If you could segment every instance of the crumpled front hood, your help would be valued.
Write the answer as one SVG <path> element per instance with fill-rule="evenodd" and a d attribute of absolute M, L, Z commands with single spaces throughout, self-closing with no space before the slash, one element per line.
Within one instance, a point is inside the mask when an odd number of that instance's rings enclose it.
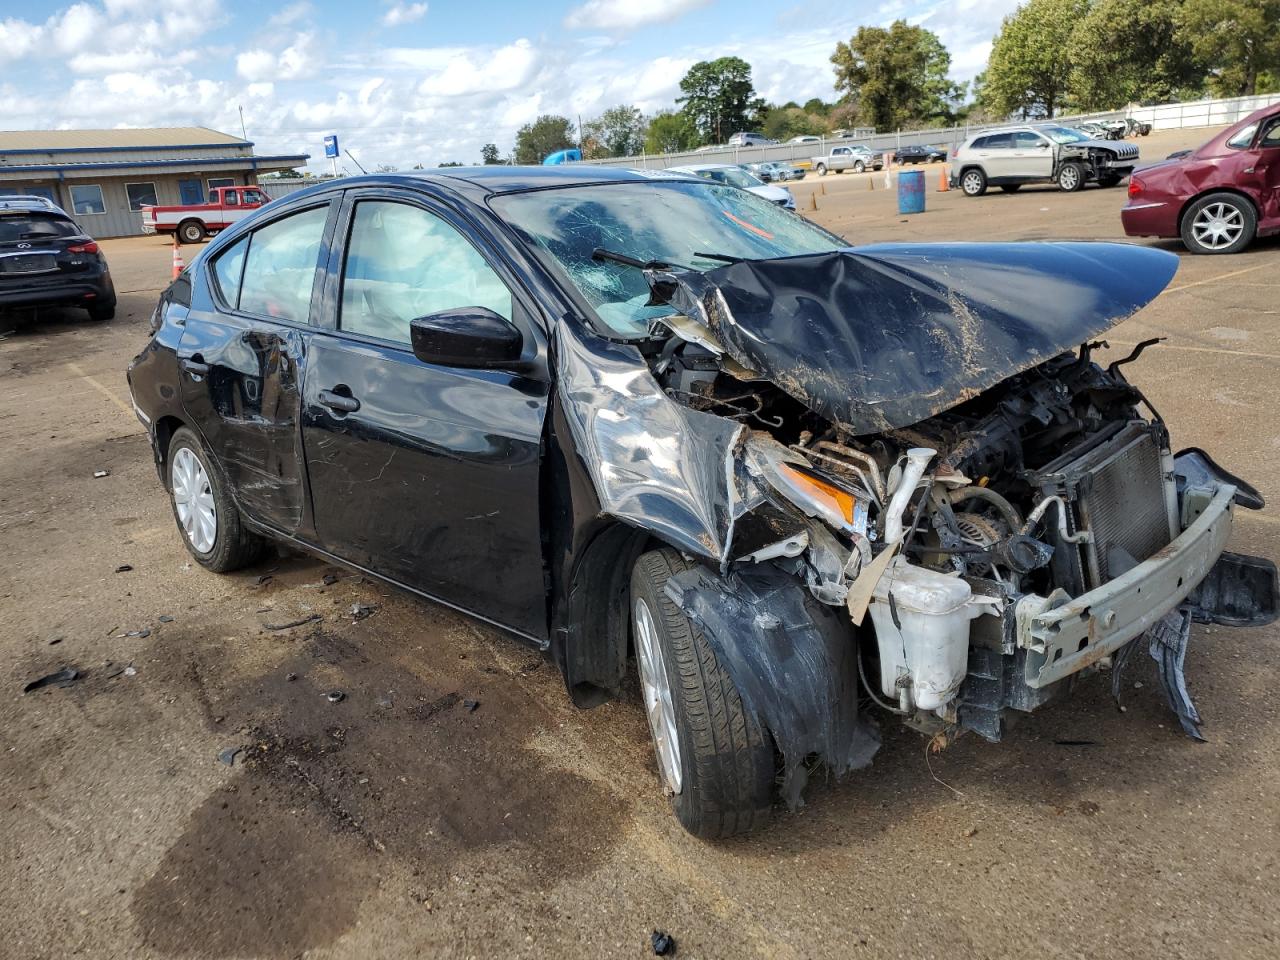
<path fill-rule="evenodd" d="M 1121 243 L 1056 242 L 1052 243 L 885 244 L 803 256 L 735 263 L 708 271 L 648 271 L 654 303 L 668 303 L 711 330 L 732 359 L 762 375 L 824 417 L 859 436 L 904 427 L 956 405 L 1014 375 L 1101 334 L 1151 301 L 1171 281 L 1179 258 L 1161 250 Z"/>

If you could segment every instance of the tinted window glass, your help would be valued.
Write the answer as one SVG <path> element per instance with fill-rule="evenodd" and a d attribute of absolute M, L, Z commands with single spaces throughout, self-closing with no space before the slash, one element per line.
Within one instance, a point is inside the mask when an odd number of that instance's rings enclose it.
<path fill-rule="evenodd" d="M 70 190 L 73 203 L 73 212 L 78 215 L 105 214 L 105 207 L 101 187 L 97 185 L 71 185 Z"/>
<path fill-rule="evenodd" d="M 242 279 L 239 308 L 245 312 L 303 323 L 308 321 L 311 297 L 328 208 L 324 206 L 290 216 L 254 231 L 251 236 Z"/>
<path fill-rule="evenodd" d="M 1012 147 L 1012 135 L 1007 133 L 992 135 L 986 138 L 985 149 L 1007 149 Z"/>
<path fill-rule="evenodd" d="M 265 203 L 268 199 L 265 194 L 258 190 L 249 189 L 249 190 L 240 191 L 246 204 Z"/>
<path fill-rule="evenodd" d="M 155 185 L 151 183 L 132 183 L 126 185 L 129 210 L 140 210 L 143 205 L 158 205 Z"/>
<path fill-rule="evenodd" d="M 6 214 L 0 216 L 0 242 L 46 239 L 54 237 L 71 237 L 80 235 L 80 230 L 73 222 L 58 216 L 48 216 L 37 213 L 24 213 L 20 215 Z"/>
<path fill-rule="evenodd" d="M 1046 142 L 1041 137 L 1034 133 L 1027 131 L 1022 131 L 1014 133 L 1014 147 L 1017 149 L 1033 149 Z"/>
<path fill-rule="evenodd" d="M 418 207 L 394 202 L 368 201 L 356 205 L 346 256 L 339 328 L 404 344 L 410 343 L 409 322 L 415 318 L 462 307 L 483 306 L 508 319 L 513 315 L 509 289 L 466 238 L 453 225 Z"/>
<path fill-rule="evenodd" d="M 971 145 L 970 149 L 985 149 L 990 139 L 989 137 L 980 137 L 975 139 Z"/>
<path fill-rule="evenodd" d="M 1280 147 L 1280 119 L 1272 121 L 1270 126 L 1264 133 L 1259 142 L 1259 146 L 1263 148 L 1271 148 Z"/>
<path fill-rule="evenodd" d="M 245 253 L 248 247 L 249 237 L 244 237 L 219 255 L 212 266 L 220 293 L 227 304 L 233 308 L 237 306 Z"/>

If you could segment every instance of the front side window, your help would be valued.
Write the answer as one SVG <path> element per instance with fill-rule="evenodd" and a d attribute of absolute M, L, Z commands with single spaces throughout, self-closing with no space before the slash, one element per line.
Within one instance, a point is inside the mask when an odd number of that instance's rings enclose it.
<path fill-rule="evenodd" d="M 345 259 L 339 329 L 402 344 L 409 344 L 411 319 L 465 307 L 485 307 L 510 321 L 513 312 L 510 290 L 463 234 L 448 222 L 417 206 L 389 201 L 361 201 L 355 207 Z"/>
<path fill-rule="evenodd" d="M 300 323 L 308 322 L 312 291 L 317 271 L 328 207 L 323 206 L 289 216 L 254 231 L 250 236 L 240 289 L 239 310 L 253 314 Z"/>
<path fill-rule="evenodd" d="M 71 185 L 70 190 L 74 213 L 80 215 L 105 214 L 106 210 L 101 187 L 97 185 Z"/>
<path fill-rule="evenodd" d="M 1257 131 L 1257 123 L 1250 124 L 1226 141 L 1227 146 L 1237 149 L 1246 149 L 1251 145 L 1254 136 Z"/>
<path fill-rule="evenodd" d="M 576 288 L 608 331 L 628 337 L 645 336 L 649 319 L 673 313 L 670 305 L 646 306 L 651 291 L 641 271 L 621 264 L 593 258 L 597 247 L 644 261 L 655 260 L 704 272 L 734 259 L 765 259 L 837 250 L 848 246 L 840 238 L 750 192 L 714 183 L 671 179 L 581 186 L 506 195 L 491 201 L 495 211 Z"/>
<path fill-rule="evenodd" d="M 126 184 L 126 190 L 129 210 L 139 211 L 144 204 L 154 206 L 158 203 L 155 183 L 134 183 Z"/>
<path fill-rule="evenodd" d="M 223 195 L 223 203 L 227 206 L 239 205 L 239 191 L 226 191 Z"/>
<path fill-rule="evenodd" d="M 1280 118 L 1274 118 L 1271 122 L 1259 141 L 1259 148 L 1275 148 L 1280 147 Z"/>
<path fill-rule="evenodd" d="M 1033 149 L 1038 147 L 1046 142 L 1040 136 L 1035 133 L 1028 131 L 1019 131 L 1014 134 L 1014 147 L 1017 149 Z"/>
<path fill-rule="evenodd" d="M 255 204 L 267 202 L 268 197 L 259 190 L 253 189 L 247 189 L 239 192 L 243 194 L 245 204 Z"/>

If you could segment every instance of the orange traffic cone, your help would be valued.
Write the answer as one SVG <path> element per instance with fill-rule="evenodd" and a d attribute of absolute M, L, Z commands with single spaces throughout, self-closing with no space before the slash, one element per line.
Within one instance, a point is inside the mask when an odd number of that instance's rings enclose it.
<path fill-rule="evenodd" d="M 185 268 L 185 263 L 180 250 L 176 235 L 173 242 L 172 269 L 172 274 L 171 279 L 177 279 Z"/>
<path fill-rule="evenodd" d="M 939 181 L 937 192 L 949 192 L 949 182 L 948 169 L 945 164 L 940 170 Z"/>

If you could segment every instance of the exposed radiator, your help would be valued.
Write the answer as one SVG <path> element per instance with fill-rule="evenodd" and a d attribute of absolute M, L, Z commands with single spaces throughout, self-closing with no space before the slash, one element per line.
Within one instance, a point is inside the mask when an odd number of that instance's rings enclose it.
<path fill-rule="evenodd" d="M 1069 554 L 1072 561 L 1060 572 L 1071 573 L 1079 588 L 1090 589 L 1114 579 L 1139 562 L 1147 559 L 1172 540 L 1169 485 L 1162 475 L 1161 453 L 1151 424 L 1136 420 L 1075 459 L 1063 458 L 1039 473 L 1039 484 L 1045 493 L 1062 493 L 1074 506 L 1074 527 L 1090 531 L 1091 539 L 1077 550 L 1067 543 L 1058 544 L 1056 561 L 1063 562 Z"/>

